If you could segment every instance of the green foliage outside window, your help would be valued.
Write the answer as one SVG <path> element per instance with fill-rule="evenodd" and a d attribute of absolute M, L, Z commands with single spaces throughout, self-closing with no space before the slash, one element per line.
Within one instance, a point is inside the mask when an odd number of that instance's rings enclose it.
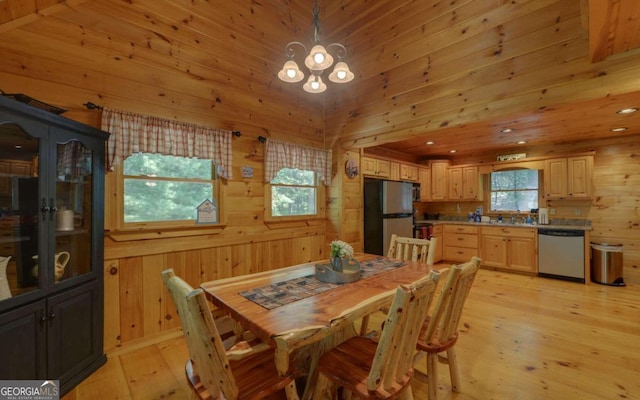
<path fill-rule="evenodd" d="M 124 163 L 124 223 L 170 221 L 195 220 L 197 216 L 197 206 L 207 199 L 214 199 L 213 172 L 213 166 L 210 160 L 188 158 L 157 154 L 137 153 L 127 158 Z"/>
<path fill-rule="evenodd" d="M 271 198 L 272 216 L 289 216 L 312 215 L 317 214 L 317 191 L 315 175 L 313 171 L 286 168 L 279 171 L 275 178 L 271 182 Z"/>
<path fill-rule="evenodd" d="M 520 169 L 522 170 L 499 171 L 491 173 L 491 192 L 490 196 L 491 204 L 491 210 L 498 211 L 511 211 L 528 210 L 534 208 L 538 208 L 538 193 L 539 183 L 537 170 Z"/>

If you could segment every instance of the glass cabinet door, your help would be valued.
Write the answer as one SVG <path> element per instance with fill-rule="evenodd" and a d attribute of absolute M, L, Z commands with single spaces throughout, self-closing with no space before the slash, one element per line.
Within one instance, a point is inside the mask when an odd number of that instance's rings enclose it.
<path fill-rule="evenodd" d="M 0 124 L 0 302 L 35 290 L 39 288 L 37 257 L 39 245 L 40 206 L 38 166 L 40 140 L 31 136 L 16 124 Z"/>
<path fill-rule="evenodd" d="M 55 232 L 55 249 L 53 257 L 54 269 L 54 281 L 58 283 L 66 279 L 91 272 L 91 265 L 92 181 L 92 166 L 93 156 L 91 150 L 78 141 L 73 140 L 66 143 L 58 143 L 56 150 L 56 189 Z"/>

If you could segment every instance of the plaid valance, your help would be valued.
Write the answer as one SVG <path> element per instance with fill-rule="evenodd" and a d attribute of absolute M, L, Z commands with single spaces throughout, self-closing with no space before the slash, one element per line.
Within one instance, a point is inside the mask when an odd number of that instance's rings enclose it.
<path fill-rule="evenodd" d="M 119 164 L 130 155 L 138 152 L 151 153 L 212 160 L 217 167 L 220 176 L 229 180 L 232 176 L 232 131 L 218 129 L 117 110 L 105 108 L 102 113 L 102 129 L 111 134 L 107 144 L 107 165 L 110 169 Z"/>
<path fill-rule="evenodd" d="M 315 171 L 318 175 L 318 179 L 326 185 L 330 185 L 331 175 L 331 158 L 332 154 L 330 150 L 298 145 L 271 139 L 267 139 L 265 151 L 265 182 L 271 182 L 282 168 L 291 168 Z"/>

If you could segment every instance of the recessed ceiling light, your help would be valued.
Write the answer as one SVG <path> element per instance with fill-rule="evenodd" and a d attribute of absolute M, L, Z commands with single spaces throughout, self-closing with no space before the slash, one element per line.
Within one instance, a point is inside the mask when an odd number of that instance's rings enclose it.
<path fill-rule="evenodd" d="M 15 149 L 20 149 L 23 147 L 20 145 L 15 145 Z"/>
<path fill-rule="evenodd" d="M 428 141 L 424 144 L 428 145 L 432 145 L 436 143 L 433 141 Z"/>
<path fill-rule="evenodd" d="M 528 143 L 526 141 L 522 140 L 520 141 L 518 141 L 517 144 L 523 144 Z"/>
<path fill-rule="evenodd" d="M 502 133 L 509 133 L 513 131 L 513 129 L 511 128 L 505 128 L 500 131 Z"/>
<path fill-rule="evenodd" d="M 629 114 L 634 113 L 638 111 L 638 108 L 634 108 L 636 107 L 632 108 L 628 108 L 622 109 L 616 112 L 619 114 Z"/>
<path fill-rule="evenodd" d="M 450 150 L 450 153 L 456 153 L 457 150 Z"/>
<path fill-rule="evenodd" d="M 625 127 L 619 127 L 611 129 L 611 132 L 620 132 L 625 131 L 628 129 Z"/>

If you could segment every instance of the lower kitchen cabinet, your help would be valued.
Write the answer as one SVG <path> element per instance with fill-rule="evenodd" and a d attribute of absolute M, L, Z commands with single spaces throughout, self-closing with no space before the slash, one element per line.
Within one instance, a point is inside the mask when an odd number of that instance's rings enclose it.
<path fill-rule="evenodd" d="M 474 256 L 479 256 L 478 245 L 478 226 L 460 225 L 444 225 L 444 259 L 449 261 L 460 262 L 464 262 L 468 261 Z"/>
<path fill-rule="evenodd" d="M 481 256 L 483 266 L 507 269 L 533 273 L 537 273 L 537 243 L 536 245 L 537 232 L 536 228 L 503 227 L 482 227 L 480 238 Z"/>
<path fill-rule="evenodd" d="M 434 225 L 432 231 L 432 238 L 436 238 L 436 241 L 434 257 L 434 263 L 438 262 L 443 260 L 443 225 Z"/>

